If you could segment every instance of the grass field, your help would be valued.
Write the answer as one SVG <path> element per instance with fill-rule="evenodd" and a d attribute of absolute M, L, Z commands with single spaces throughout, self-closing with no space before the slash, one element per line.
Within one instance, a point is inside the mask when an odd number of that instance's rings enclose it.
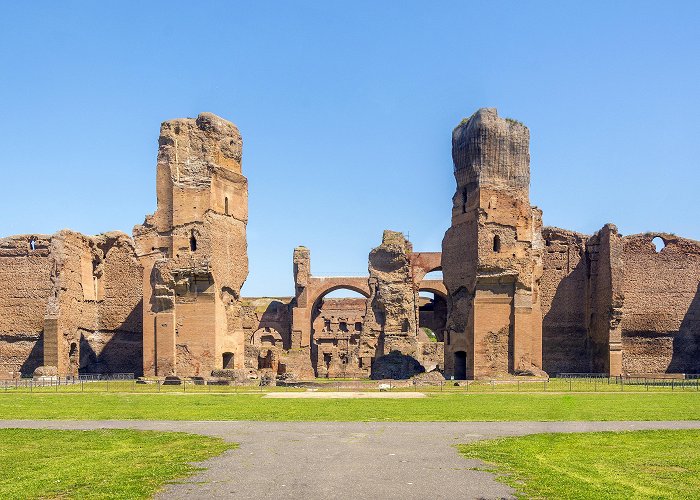
<path fill-rule="evenodd" d="M 0 499 L 52 498 L 103 498 L 118 499 L 149 498 L 167 482 L 187 476 L 197 470 L 190 462 L 198 462 L 217 455 L 236 446 L 220 439 L 180 433 L 143 432 L 127 430 L 71 431 L 14 429 L 0 429 Z"/>
<path fill-rule="evenodd" d="M 605 432 L 573 434 L 543 434 L 479 442 L 459 446 L 465 457 L 479 459 L 491 464 L 502 480 L 519 491 L 522 498 L 591 499 L 671 498 L 684 499 L 697 498 L 700 491 L 700 431 L 696 430 L 663 431 Z"/>
<path fill-rule="evenodd" d="M 176 420 L 253 420 L 276 421 L 555 421 L 574 420 L 595 421 L 618 420 L 696 420 L 700 414 L 700 394 L 693 392 L 645 393 L 498 394 L 436 394 L 420 399 L 325 399 L 266 399 L 259 395 L 241 394 L 107 394 L 103 393 L 83 394 L 0 394 L 0 419 L 153 419 Z"/>

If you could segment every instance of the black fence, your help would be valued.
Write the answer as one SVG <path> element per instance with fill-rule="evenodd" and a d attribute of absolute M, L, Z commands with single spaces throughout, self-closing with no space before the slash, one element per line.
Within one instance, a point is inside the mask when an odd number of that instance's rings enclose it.
<path fill-rule="evenodd" d="M 700 392 L 700 378 L 606 377 L 561 377 L 545 379 L 516 379 L 461 381 L 448 380 L 432 383 L 409 380 L 321 379 L 276 381 L 267 379 L 251 380 L 232 380 L 200 377 L 186 378 L 171 377 L 164 379 L 135 379 L 132 374 L 116 374 L 108 376 L 78 377 L 41 377 L 34 379 L 22 379 L 0 380 L 0 392 L 14 393 L 98 393 L 102 392 L 145 393 L 185 392 L 198 393 L 254 393 L 286 391 L 291 392 L 323 391 L 352 392 L 413 391 L 432 393 L 488 393 L 597 392 L 687 391 Z"/>

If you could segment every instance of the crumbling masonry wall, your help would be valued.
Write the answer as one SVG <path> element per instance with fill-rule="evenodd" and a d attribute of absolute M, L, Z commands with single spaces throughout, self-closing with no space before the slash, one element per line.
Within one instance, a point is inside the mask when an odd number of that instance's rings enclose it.
<path fill-rule="evenodd" d="M 529 129 L 517 121 L 500 118 L 495 109 L 481 109 L 454 129 L 452 137 L 454 172 L 457 187 L 452 200 L 452 223 L 443 240 L 443 252 L 414 252 L 403 234 L 386 231 L 381 245 L 370 252 L 368 277 L 312 277 L 309 250 L 299 246 L 294 253 L 295 297 L 241 299 L 240 290 L 246 276 L 247 179 L 241 174 L 242 140 L 236 126 L 208 112 L 193 119 L 170 120 L 161 125 L 157 166 L 157 210 L 133 230 L 134 239 L 117 232 L 90 237 L 65 229 L 53 235 L 18 235 L 0 240 L 0 378 L 29 375 L 43 364 L 62 374 L 131 372 L 148 375 L 208 376 L 213 370 L 234 369 L 250 375 L 308 378 L 315 376 L 404 377 L 435 368 L 456 379 L 568 373 L 607 373 L 611 375 L 654 375 L 662 373 L 700 373 L 700 243 L 663 232 L 624 236 L 610 223 L 591 236 L 556 228 L 542 228 L 540 210 L 530 205 Z M 327 299 L 326 294 L 342 288 L 358 292 L 368 299 Z M 443 280 L 424 279 L 428 271 L 442 269 Z M 436 293 L 433 302 L 419 296 L 420 290 Z M 657 252 L 651 240 L 661 238 L 666 246 Z M 421 326 L 433 329 L 437 338 L 429 338 Z"/>
<path fill-rule="evenodd" d="M 481 109 L 454 129 L 452 140 L 452 152 L 457 189 L 453 198 L 452 223 L 443 240 L 442 267 L 448 294 L 448 312 L 445 363 L 446 374 L 458 378 L 498 377 L 518 373 L 541 374 L 542 324 L 539 285 L 542 269 L 541 211 L 529 204 L 529 130 L 520 122 L 499 117 L 495 109 Z"/>
<path fill-rule="evenodd" d="M 64 229 L 51 236 L 16 237 L 6 240 L 0 259 L 2 269 L 8 274 L 7 295 L 0 298 L 0 309 L 17 312 L 18 316 L 5 322 L 7 348 L 0 345 L 0 359 L 7 371 L 29 375 L 40 365 L 55 367 L 59 374 L 126 372 L 140 374 L 141 329 L 141 268 L 136 258 L 131 239 L 125 234 L 116 232 L 90 237 Z M 16 318 L 22 318 L 22 325 Z"/>
<path fill-rule="evenodd" d="M 543 321 L 542 346 L 543 370 L 551 375 L 559 373 L 590 373 L 591 367 L 588 339 L 587 293 L 589 280 L 586 250 L 587 235 L 552 227 L 547 227 L 542 229 L 545 243 L 543 257 L 543 273 L 540 284 Z"/>
<path fill-rule="evenodd" d="M 211 113 L 202 113 L 195 119 L 178 119 L 165 122 L 161 125 L 157 166 L 158 207 L 154 214 L 146 217 L 144 225 L 134 227 L 134 237 L 139 258 L 144 269 L 143 282 L 144 299 L 143 358 L 144 372 L 149 375 L 207 376 L 215 369 L 244 367 L 245 345 L 239 292 L 248 274 L 246 234 L 247 214 L 247 181 L 241 171 L 242 139 L 235 125 Z"/>
<path fill-rule="evenodd" d="M 622 237 L 620 243 L 623 272 L 619 279 L 619 287 L 624 297 L 624 303 L 621 308 L 621 333 L 622 351 L 621 374 L 680 373 L 700 373 L 700 243 L 666 233 L 648 233 Z M 654 237 L 663 240 L 664 248 L 657 252 L 653 242 Z"/>
<path fill-rule="evenodd" d="M 0 239 L 0 279 L 4 285 L 0 289 L 0 378 L 19 376 L 19 373 L 30 374 L 39 366 L 43 365 L 43 334 L 44 318 L 51 289 L 51 277 L 52 262 L 50 256 L 50 235 L 20 235 Z M 34 242 L 34 250 L 29 246 L 32 238 Z"/>

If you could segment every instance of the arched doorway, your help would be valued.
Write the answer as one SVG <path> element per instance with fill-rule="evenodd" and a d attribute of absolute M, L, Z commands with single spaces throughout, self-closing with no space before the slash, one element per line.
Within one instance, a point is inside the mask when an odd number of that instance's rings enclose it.
<path fill-rule="evenodd" d="M 365 315 L 367 296 L 363 290 L 359 290 L 353 287 L 339 285 L 331 288 L 322 293 L 313 304 L 311 311 L 311 361 L 316 377 L 323 378 L 343 378 L 353 375 L 354 370 L 358 367 L 357 353 Z"/>

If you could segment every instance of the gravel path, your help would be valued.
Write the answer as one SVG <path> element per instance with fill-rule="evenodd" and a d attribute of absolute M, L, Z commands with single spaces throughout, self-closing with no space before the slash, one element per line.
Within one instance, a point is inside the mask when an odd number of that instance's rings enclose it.
<path fill-rule="evenodd" d="M 672 429 L 700 428 L 700 421 L 646 422 L 404 422 L 397 423 L 353 422 L 122 421 L 56 421 L 0 420 L 0 427 L 70 429 L 123 428 L 166 431 L 180 431 L 215 436 L 240 443 L 240 448 L 204 462 L 206 469 L 180 484 L 170 484 L 157 498 L 165 499 L 218 498 L 257 499 L 287 498 L 312 499 L 345 498 L 399 498 L 403 500 L 423 498 L 440 499 L 513 498 L 511 489 L 497 482 L 490 473 L 470 469 L 480 462 L 462 459 L 452 445 L 488 438 L 546 432 L 577 432 L 613 430 Z"/>

